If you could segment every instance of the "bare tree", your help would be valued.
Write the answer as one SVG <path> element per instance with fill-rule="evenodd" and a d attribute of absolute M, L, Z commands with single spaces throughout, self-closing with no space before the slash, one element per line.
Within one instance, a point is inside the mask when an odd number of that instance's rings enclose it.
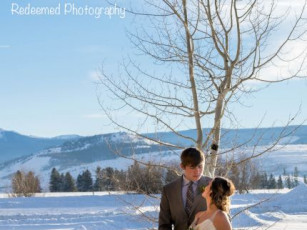
<path fill-rule="evenodd" d="M 162 174 L 161 169 L 156 166 L 153 165 L 149 162 L 145 167 L 136 162 L 134 162 L 134 164 L 129 167 L 127 173 L 126 183 L 127 185 L 126 189 L 129 191 L 134 191 L 139 192 L 145 194 L 154 194 L 161 193 L 162 187 Z"/>
<path fill-rule="evenodd" d="M 141 53 L 152 59 L 155 66 L 151 72 L 147 66 L 142 66 L 136 57 L 130 57 L 125 60 L 116 76 L 110 74 L 102 67 L 100 73 L 100 82 L 105 94 L 100 99 L 101 107 L 112 123 L 121 129 L 149 139 L 156 143 L 180 149 L 185 146 L 164 142 L 158 137 L 149 137 L 141 134 L 147 123 L 155 125 L 157 131 L 170 131 L 207 153 L 212 143 L 220 145 L 222 120 L 228 117 L 232 122 L 236 122 L 235 115 L 230 108 L 230 103 L 238 103 L 245 95 L 250 94 L 259 89 L 249 83 L 262 82 L 269 84 L 303 76 L 303 67 L 306 57 L 306 47 L 295 49 L 294 43 L 304 41 L 306 34 L 306 25 L 304 15 L 306 7 L 306 1 L 290 21 L 291 8 L 279 8 L 278 1 L 236 0 L 221 1 L 199 0 L 170 0 L 152 1 L 144 0 L 137 4 L 143 8 L 137 10 L 137 5 L 132 2 L 131 13 L 136 17 L 138 29 L 129 35 L 131 41 Z M 212 151 L 206 158 L 205 175 L 214 176 L 218 157 L 217 151 Z M 130 111 L 138 116 L 140 121 L 138 127 L 117 118 L 118 111 Z M 195 128 L 197 133 L 196 138 L 184 134 L 178 131 L 179 128 Z M 273 145 L 266 150 L 270 152 L 280 138 L 290 134 L 286 132 L 282 132 Z M 252 157 L 267 152 L 262 150 L 258 154 L 255 149 Z M 204 133 L 203 127 L 211 127 L 209 133 Z M 278 32 L 287 24 L 284 35 Z"/>
<path fill-rule="evenodd" d="M 17 196 L 24 196 L 26 197 L 31 196 L 35 193 L 37 193 L 41 192 L 40 182 L 38 177 L 31 171 L 30 171 L 27 173 L 23 172 L 18 170 L 14 175 L 12 178 L 12 184 L 13 194 Z"/>

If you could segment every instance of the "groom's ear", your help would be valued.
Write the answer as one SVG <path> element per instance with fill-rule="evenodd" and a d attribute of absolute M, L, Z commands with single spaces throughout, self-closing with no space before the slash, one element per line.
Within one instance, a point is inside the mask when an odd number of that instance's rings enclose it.
<path fill-rule="evenodd" d="M 180 166 L 182 170 L 185 170 L 185 165 L 184 167 L 182 163 L 181 162 Z"/>

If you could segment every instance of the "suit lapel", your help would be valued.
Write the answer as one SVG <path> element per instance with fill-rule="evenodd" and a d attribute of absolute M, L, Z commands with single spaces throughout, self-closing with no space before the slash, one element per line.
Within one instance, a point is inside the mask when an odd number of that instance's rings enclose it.
<path fill-rule="evenodd" d="M 176 195 L 177 193 L 178 198 L 177 196 L 177 200 L 179 200 L 179 207 L 182 207 L 182 209 L 185 213 L 185 209 L 182 198 L 182 189 L 183 177 L 182 175 L 178 181 L 176 191 L 180 191 L 175 193 Z"/>

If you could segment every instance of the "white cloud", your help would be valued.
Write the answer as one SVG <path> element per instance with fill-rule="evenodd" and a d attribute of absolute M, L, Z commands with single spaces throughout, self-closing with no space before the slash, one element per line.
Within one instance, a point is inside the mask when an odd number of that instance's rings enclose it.
<path fill-rule="evenodd" d="M 271 62 L 261 69 L 258 78 L 269 81 L 281 80 L 295 75 L 300 76 L 307 76 L 306 60 L 307 54 L 307 33 L 301 38 L 303 39 L 291 40 L 283 48 L 277 57 Z M 301 11 L 305 0 L 300 0 L 294 1 L 290 3 L 288 0 L 279 0 L 275 1 L 276 7 L 274 10 L 274 15 L 276 18 L 281 17 L 284 19 L 275 31 L 272 32 L 267 43 L 266 49 L 262 51 L 262 57 L 270 57 L 277 50 L 287 37 L 291 30 L 294 23 Z M 295 37 L 307 29 L 307 28 L 303 20 L 298 25 L 298 26 L 292 37 Z M 263 82 L 253 81 L 248 81 L 246 85 L 255 85 Z M 271 1 L 263 1 L 264 5 L 270 6 Z M 306 18 L 307 9 L 304 10 L 303 18 Z"/>
<path fill-rule="evenodd" d="M 265 80 L 279 80 L 284 79 L 290 77 L 294 75 L 301 76 L 307 76 L 307 71 L 306 66 L 302 63 L 306 63 L 307 47 L 307 42 L 299 40 L 301 41 L 294 41 L 288 44 L 288 46 L 283 49 L 279 56 L 281 58 L 276 58 L 273 62 L 268 64 L 267 67 L 262 69 L 260 73 L 259 78 Z"/>

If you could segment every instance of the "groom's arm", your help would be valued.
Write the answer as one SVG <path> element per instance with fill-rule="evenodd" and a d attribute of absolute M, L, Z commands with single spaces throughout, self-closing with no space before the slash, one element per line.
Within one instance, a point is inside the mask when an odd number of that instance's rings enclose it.
<path fill-rule="evenodd" d="M 169 201 L 164 187 L 162 191 L 160 206 L 159 219 L 159 225 L 158 230 L 171 230 L 172 228 L 172 224 L 170 206 Z"/>

